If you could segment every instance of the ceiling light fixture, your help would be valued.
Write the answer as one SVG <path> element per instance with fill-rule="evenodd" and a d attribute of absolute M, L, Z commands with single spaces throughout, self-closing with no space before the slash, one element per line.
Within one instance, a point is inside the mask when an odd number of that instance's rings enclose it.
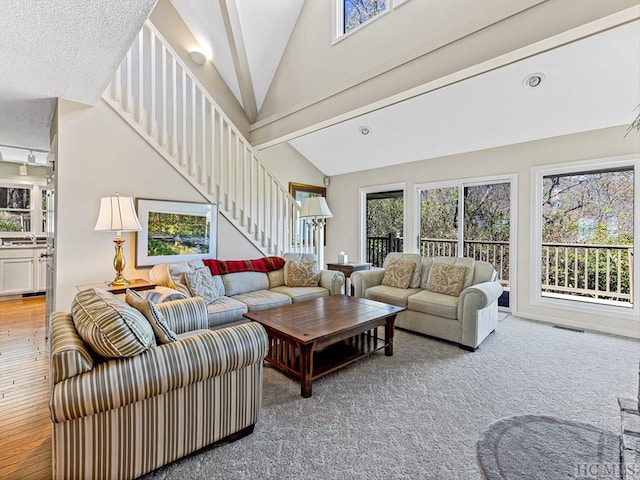
<path fill-rule="evenodd" d="M 360 129 L 359 130 L 362 135 L 368 135 L 371 131 L 372 130 L 368 127 L 366 126 L 362 126 L 358 128 Z"/>
<path fill-rule="evenodd" d="M 534 73 L 525 77 L 523 81 L 523 85 L 527 88 L 535 88 L 540 86 L 544 82 L 545 78 L 544 74 L 538 73 Z"/>
<path fill-rule="evenodd" d="M 206 55 L 200 51 L 196 50 L 194 50 L 189 52 L 189 54 L 193 62 L 200 66 L 202 66 L 206 63 L 207 59 Z"/>
<path fill-rule="evenodd" d="M 31 150 L 27 156 L 27 163 L 36 163 L 36 157 L 32 150 Z"/>

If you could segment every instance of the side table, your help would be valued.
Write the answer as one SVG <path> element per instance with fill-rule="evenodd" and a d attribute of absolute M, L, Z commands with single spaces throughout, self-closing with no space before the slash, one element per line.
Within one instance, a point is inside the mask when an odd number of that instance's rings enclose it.
<path fill-rule="evenodd" d="M 154 288 L 158 285 L 147 280 L 140 278 L 135 278 L 130 280 L 130 284 L 125 286 L 120 286 L 114 287 L 110 286 L 108 281 L 103 282 L 79 285 L 76 286 L 77 290 L 80 291 L 92 288 L 98 288 L 112 293 L 115 295 L 125 293 L 127 289 L 138 291 L 150 290 Z"/>
<path fill-rule="evenodd" d="M 353 295 L 350 280 L 350 276 L 354 271 L 370 270 L 372 264 L 368 263 L 346 263 L 342 264 L 336 263 L 327 263 L 327 270 L 335 270 L 339 271 L 343 273 L 345 277 L 345 295 Z"/>

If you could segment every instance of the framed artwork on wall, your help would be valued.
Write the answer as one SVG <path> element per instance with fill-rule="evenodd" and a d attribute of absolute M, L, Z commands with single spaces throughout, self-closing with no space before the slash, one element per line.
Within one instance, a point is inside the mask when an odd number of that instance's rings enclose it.
<path fill-rule="evenodd" d="M 198 258 L 215 258 L 217 254 L 217 206 L 213 204 L 208 204 L 145 199 L 137 198 L 136 203 L 136 208 L 142 230 L 136 233 L 136 267 L 155 265 L 159 263 L 172 263 L 185 261 Z"/>
<path fill-rule="evenodd" d="M 291 182 L 289 184 L 289 192 L 296 201 L 301 207 L 306 199 L 310 197 L 326 197 L 326 187 L 315 186 Z M 326 247 L 327 233 L 327 229 L 325 225 L 324 232 L 324 244 Z M 303 228 L 307 228 L 305 220 L 301 220 Z M 296 239 L 296 243 L 300 243 L 300 239 Z M 295 231 L 294 227 L 293 231 Z"/>

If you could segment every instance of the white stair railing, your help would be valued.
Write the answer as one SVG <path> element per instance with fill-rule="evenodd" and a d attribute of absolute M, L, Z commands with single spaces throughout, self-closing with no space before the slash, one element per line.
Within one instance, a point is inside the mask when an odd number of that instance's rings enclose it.
<path fill-rule="evenodd" d="M 208 202 L 218 205 L 218 210 L 261 251 L 266 255 L 279 255 L 288 251 L 313 251 L 313 235 L 301 228 L 300 207 L 287 190 L 261 160 L 259 152 L 251 146 L 150 21 L 146 21 L 102 98 L 181 174 L 191 183 Z"/>

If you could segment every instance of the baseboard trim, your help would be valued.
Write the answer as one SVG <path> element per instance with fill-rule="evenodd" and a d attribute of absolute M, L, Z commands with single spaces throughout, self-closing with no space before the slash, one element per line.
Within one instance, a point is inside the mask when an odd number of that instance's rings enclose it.
<path fill-rule="evenodd" d="M 605 326 L 573 321 L 555 317 L 546 316 L 524 312 L 517 312 L 512 314 L 514 316 L 525 319 L 560 327 L 566 327 L 573 330 L 581 330 L 587 332 L 595 332 L 635 339 L 640 339 L 640 330 L 635 331 L 613 328 Z"/>

